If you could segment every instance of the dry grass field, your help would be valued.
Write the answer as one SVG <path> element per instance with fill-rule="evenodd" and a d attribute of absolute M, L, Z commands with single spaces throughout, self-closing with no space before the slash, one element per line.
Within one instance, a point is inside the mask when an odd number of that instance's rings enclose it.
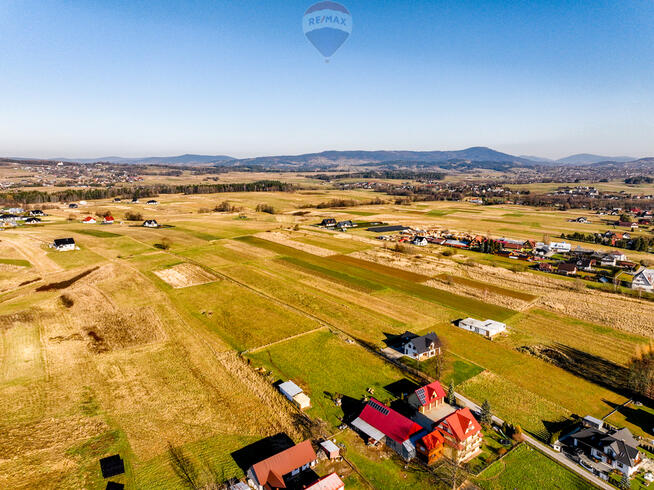
<path fill-rule="evenodd" d="M 380 194 L 366 191 L 334 191 L 317 183 L 315 189 L 292 193 L 244 193 L 201 195 L 161 195 L 158 206 L 101 200 L 72 211 L 62 205 L 49 210 L 42 226 L 14 228 L 0 233 L 0 488 L 98 488 L 103 485 L 97 459 L 119 451 L 128 465 L 122 480 L 133 488 L 178 488 L 166 455 L 167 443 L 183 447 L 193 462 L 232 476 L 243 476 L 231 453 L 264 437 L 284 431 L 297 442 L 308 433 L 297 412 L 273 387 L 272 380 L 293 378 L 314 400 L 308 415 L 329 433 L 343 414 L 327 396 L 336 391 L 358 401 L 371 386 L 383 400 L 395 396 L 392 384 L 404 378 L 401 372 L 348 338 L 376 348 L 398 333 L 436 331 L 447 348 L 445 376 L 461 382 L 459 389 L 478 403 L 489 399 L 496 414 L 544 438 L 548 423 L 571 413 L 604 416 L 627 398 L 607 382 L 563 369 L 532 354 L 552 347 L 602 366 L 624 367 L 638 346 L 654 338 L 654 302 L 574 287 L 571 282 L 549 275 L 512 270 L 505 264 L 462 252 L 446 257 L 436 245 L 396 252 L 362 227 L 341 234 L 312 226 L 327 217 L 540 239 L 546 234 L 596 229 L 566 220 L 580 213 L 501 206 L 483 207 L 450 202 L 397 206 L 391 204 L 337 209 L 303 208 L 338 197 L 366 202 Z M 352 459 L 368 480 L 379 483 L 382 473 L 394 480 L 422 481 L 391 460 L 373 462 L 367 450 L 345 436 Z M 494 342 L 456 328 L 451 321 L 468 316 L 506 321 L 509 333 Z M 81 225 L 80 218 L 109 210 L 117 219 L 114 225 Z M 59 253 L 47 247 L 54 238 L 74 237 L 80 250 Z M 157 220 L 163 227 L 150 230 L 124 218 L 128 210 Z M 640 435 L 651 429 L 627 415 L 613 417 Z M 209 211 L 225 199 L 242 209 L 232 214 Z M 255 212 L 261 202 L 275 207 L 277 214 Z M 293 176 L 296 182 L 309 182 L 307 177 Z M 273 373 L 263 376 L 255 366 Z"/>

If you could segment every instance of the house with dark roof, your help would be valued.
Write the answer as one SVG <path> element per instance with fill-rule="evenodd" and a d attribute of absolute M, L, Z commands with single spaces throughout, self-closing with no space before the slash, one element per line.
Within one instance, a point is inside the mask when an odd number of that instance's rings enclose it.
<path fill-rule="evenodd" d="M 557 267 L 557 273 L 568 276 L 571 276 L 577 274 L 577 265 L 574 263 L 560 263 Z"/>
<path fill-rule="evenodd" d="M 385 444 L 392 449 L 406 461 L 413 459 L 416 455 L 415 443 L 425 434 L 423 428 L 415 422 L 373 398 L 366 405 L 359 416 L 350 424 L 355 428 L 366 438 L 368 444 L 374 445 L 380 442 Z"/>
<path fill-rule="evenodd" d="M 443 404 L 446 397 L 445 391 L 439 381 L 435 381 L 427 385 L 419 388 L 408 397 L 408 403 L 415 408 L 421 413 L 424 413 L 440 406 Z"/>
<path fill-rule="evenodd" d="M 638 443 L 629 430 L 625 428 L 617 430 L 605 430 L 601 427 L 587 426 L 569 436 L 572 441 L 572 445 L 577 451 L 576 455 L 582 465 L 603 479 L 608 480 L 609 475 L 612 471 L 616 470 L 628 476 L 633 475 L 641 466 L 643 459 L 638 450 Z"/>
<path fill-rule="evenodd" d="M 299 477 L 301 473 L 314 467 L 316 463 L 317 457 L 310 440 L 306 440 L 253 465 L 247 471 L 247 476 L 250 486 L 258 490 L 270 490 L 287 488 L 293 480 Z"/>
<path fill-rule="evenodd" d="M 432 332 L 422 336 L 418 336 L 412 333 L 407 331 L 402 336 L 403 343 L 402 348 L 402 353 L 407 356 L 420 361 L 428 359 L 441 354 L 441 350 L 442 344 L 436 334 Z"/>
<path fill-rule="evenodd" d="M 320 226 L 328 227 L 332 227 L 336 226 L 336 220 L 333 218 L 326 218 L 321 221 Z"/>
<path fill-rule="evenodd" d="M 76 246 L 75 242 L 73 238 L 63 238 L 59 239 L 54 239 L 54 240 L 50 247 L 58 251 L 68 251 L 75 250 Z"/>
<path fill-rule="evenodd" d="M 464 463 L 469 461 L 481 453 L 482 434 L 480 425 L 467 407 L 456 411 L 444 419 L 438 424 L 436 429 L 440 432 L 444 439 L 444 454 L 457 463 Z"/>
<path fill-rule="evenodd" d="M 41 222 L 41 219 L 36 217 L 30 217 L 26 219 L 25 219 L 24 223 L 27 224 L 37 224 Z"/>
<path fill-rule="evenodd" d="M 34 210 L 30 210 L 29 213 L 30 216 L 45 216 L 44 212 L 42 210 L 36 209 Z"/>
<path fill-rule="evenodd" d="M 354 224 L 351 220 L 343 220 L 345 221 L 340 221 L 336 223 L 336 227 L 341 229 L 350 228 L 356 227 L 358 225 Z"/>
<path fill-rule="evenodd" d="M 159 226 L 158 222 L 154 219 L 147 219 L 149 220 L 145 220 L 142 225 L 144 227 L 155 228 L 159 227 Z"/>

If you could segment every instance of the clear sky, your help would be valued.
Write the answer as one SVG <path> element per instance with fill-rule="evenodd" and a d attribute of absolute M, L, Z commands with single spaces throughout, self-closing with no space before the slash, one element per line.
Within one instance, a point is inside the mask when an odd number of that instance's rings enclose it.
<path fill-rule="evenodd" d="M 391 149 L 434 150 L 486 146 L 511 153 L 558 157 L 580 152 L 637 156 L 654 155 L 654 0 L 522 0 L 342 1 L 353 15 L 353 33 L 328 64 L 302 34 L 302 16 L 313 1 L 281 0 L 185 1 L 0 0 L 0 156 L 75 157 L 169 155 L 185 153 L 226 154 L 238 157 L 273 154 L 290 154 L 336 149 Z"/>

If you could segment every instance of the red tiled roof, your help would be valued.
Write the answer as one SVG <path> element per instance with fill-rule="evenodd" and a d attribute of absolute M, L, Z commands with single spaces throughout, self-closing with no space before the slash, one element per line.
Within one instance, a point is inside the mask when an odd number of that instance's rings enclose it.
<path fill-rule="evenodd" d="M 253 470 L 260 485 L 264 486 L 267 484 L 274 488 L 286 488 L 283 478 L 283 475 L 287 474 L 296 469 L 308 464 L 316 459 L 316 455 L 309 439 L 294 446 L 253 465 Z"/>
<path fill-rule="evenodd" d="M 412 435 L 422 430 L 421 426 L 387 406 L 378 401 L 373 398 L 364 408 L 359 417 L 361 419 L 387 436 L 396 442 L 401 443 L 407 440 Z"/>
<path fill-rule="evenodd" d="M 95 221 L 94 218 L 93 218 L 89 216 L 83 219 L 85 220 L 82 221 L 93 221 L 91 220 Z"/>
<path fill-rule="evenodd" d="M 437 427 L 444 432 L 454 436 L 457 441 L 461 442 L 480 431 L 481 427 L 468 408 L 465 408 L 458 410 L 443 420 Z M 446 426 L 450 429 L 449 431 L 445 430 Z"/>
<path fill-rule="evenodd" d="M 428 451 L 430 451 L 440 446 L 444 443 L 444 438 L 439 430 L 436 430 L 428 434 L 421 439 L 421 442 L 425 447 Z"/>
<path fill-rule="evenodd" d="M 415 392 L 420 402 L 423 406 L 440 399 L 444 399 L 446 395 L 444 390 L 442 386 L 439 381 L 435 381 L 427 385 L 416 390 Z"/>

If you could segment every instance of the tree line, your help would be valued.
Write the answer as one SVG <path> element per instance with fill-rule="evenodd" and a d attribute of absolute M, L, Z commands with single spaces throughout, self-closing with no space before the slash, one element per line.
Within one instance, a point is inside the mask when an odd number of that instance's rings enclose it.
<path fill-rule="evenodd" d="M 0 193 L 0 199 L 5 205 L 18 204 L 34 204 L 60 202 L 67 202 L 83 200 L 94 200 L 118 197 L 125 198 L 141 198 L 154 197 L 160 194 L 207 194 L 231 192 L 292 192 L 298 189 L 296 185 L 273 180 L 262 180 L 248 183 L 195 184 L 191 185 L 179 185 L 157 184 L 133 187 L 113 187 L 68 189 L 51 192 L 32 190 L 22 190 Z"/>

